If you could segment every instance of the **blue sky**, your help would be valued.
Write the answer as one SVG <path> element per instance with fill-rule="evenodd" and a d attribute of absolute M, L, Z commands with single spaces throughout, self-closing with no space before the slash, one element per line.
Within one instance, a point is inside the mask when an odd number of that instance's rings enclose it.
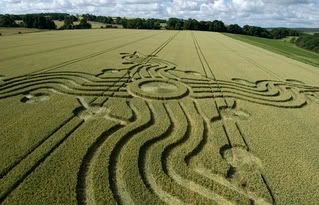
<path fill-rule="evenodd" d="M 319 0 L 196 0 L 104 0 L 0 0 L 0 13 L 15 13 L 19 14 L 24 13 L 53 12 L 65 12 L 75 14 L 91 13 L 97 15 L 136 17 L 151 18 L 167 18 L 171 17 L 186 18 L 195 18 L 201 20 L 222 20 L 228 24 L 232 23 L 256 25 L 266 27 L 278 26 L 293 27 L 319 27 Z"/>

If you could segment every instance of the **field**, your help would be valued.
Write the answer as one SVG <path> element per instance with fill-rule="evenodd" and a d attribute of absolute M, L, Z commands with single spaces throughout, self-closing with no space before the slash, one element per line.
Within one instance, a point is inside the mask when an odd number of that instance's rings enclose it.
<path fill-rule="evenodd" d="M 0 30 L 1 36 L 6 36 L 11 35 L 22 34 L 31 33 L 45 31 L 47 30 L 44 30 L 29 28 L 8 28 L 0 27 Z"/>
<path fill-rule="evenodd" d="M 89 22 L 92 26 L 93 29 L 97 29 L 102 27 L 101 26 L 105 27 L 105 24 L 99 22 L 95 22 L 89 21 Z M 60 21 L 56 20 L 54 22 L 57 26 L 57 28 L 61 28 L 64 24 L 64 21 Z M 75 24 L 73 25 L 77 25 L 81 22 L 78 21 L 73 23 Z"/>
<path fill-rule="evenodd" d="M 289 37 L 282 40 L 268 39 L 251 36 L 244 35 L 224 34 L 226 35 L 237 40 L 238 40 L 263 48 L 272 52 L 280 54 L 293 59 L 299 61 L 315 66 L 319 68 L 319 54 L 302 48 L 300 48 L 294 44 L 286 41 L 292 37 Z"/>
<path fill-rule="evenodd" d="M 0 37 L 0 177 L 0 204 L 228 204 L 316 204 L 319 200 L 319 139 L 319 69 L 312 66 L 234 39 L 219 33 L 182 31 L 151 31 L 112 29 L 101 29 L 46 32 Z"/>

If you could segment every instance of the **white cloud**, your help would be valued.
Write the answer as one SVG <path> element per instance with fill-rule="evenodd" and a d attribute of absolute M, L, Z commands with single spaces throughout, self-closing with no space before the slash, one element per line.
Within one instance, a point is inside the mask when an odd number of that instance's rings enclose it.
<path fill-rule="evenodd" d="M 182 18 L 194 18 L 202 20 L 212 20 L 217 19 L 225 21 L 227 23 L 237 23 L 241 25 L 248 24 L 263 26 L 286 26 L 295 27 L 299 26 L 312 27 L 319 27 L 319 13 L 316 8 L 319 8 L 319 0 L 0 0 L 1 5 L 0 9 L 0 13 L 28 13 L 51 12 L 66 12 L 74 14 L 91 13 L 98 15 L 124 16 L 131 17 L 141 17 L 150 18 L 148 17 L 163 18 L 175 17 Z"/>

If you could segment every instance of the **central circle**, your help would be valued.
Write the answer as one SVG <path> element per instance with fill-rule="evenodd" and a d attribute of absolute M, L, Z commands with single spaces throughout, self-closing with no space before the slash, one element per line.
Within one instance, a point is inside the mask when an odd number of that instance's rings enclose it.
<path fill-rule="evenodd" d="M 141 90 L 145 91 L 143 92 L 153 93 L 162 94 L 173 93 L 177 91 L 178 90 L 177 86 L 174 85 L 169 83 L 157 82 L 147 82 L 149 83 L 145 83 L 141 85 L 140 86 Z"/>
<path fill-rule="evenodd" d="M 128 88 L 130 93 L 137 96 L 145 98 L 160 100 L 178 99 L 183 97 L 187 95 L 188 91 L 187 87 L 183 85 L 183 84 L 173 80 L 155 79 L 143 79 L 134 82 L 130 84 Z"/>

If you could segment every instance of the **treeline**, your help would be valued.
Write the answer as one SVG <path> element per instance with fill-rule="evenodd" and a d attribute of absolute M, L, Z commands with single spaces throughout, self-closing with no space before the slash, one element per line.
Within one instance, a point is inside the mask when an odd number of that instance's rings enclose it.
<path fill-rule="evenodd" d="M 161 29 L 161 25 L 160 25 L 161 20 L 157 19 L 143 19 L 139 18 L 133 19 L 129 19 L 123 18 L 121 22 L 123 27 L 123 28 L 134 29 L 154 29 L 156 30 Z"/>
<path fill-rule="evenodd" d="M 271 33 L 274 39 L 280 39 L 290 36 L 300 36 L 301 34 L 302 33 L 298 31 L 293 29 L 283 28 L 275 28 L 271 30 Z"/>
<path fill-rule="evenodd" d="M 49 29 L 57 29 L 57 27 L 55 23 L 54 24 L 54 20 L 64 21 L 64 26 L 58 29 L 88 29 L 92 28 L 91 24 L 87 22 L 87 18 L 83 17 L 78 17 L 71 15 L 63 13 L 42 13 L 41 14 L 37 14 L 15 15 L 0 15 L 0 27 L 24 27 L 28 28 Z M 80 23 L 75 25 L 74 22 L 79 21 L 80 19 Z"/>
<path fill-rule="evenodd" d="M 190 19 L 186 20 L 174 18 L 170 18 L 167 22 L 167 29 L 176 30 L 195 30 L 206 31 L 221 32 L 225 32 L 237 34 L 242 34 L 256 36 L 266 38 L 271 38 L 273 37 L 271 33 L 267 29 L 259 27 L 246 25 L 242 27 L 237 24 L 232 24 L 227 26 L 221 21 L 216 20 L 212 21 L 198 21 L 195 19 Z"/>
<path fill-rule="evenodd" d="M 19 27 L 19 25 L 17 24 L 15 19 L 14 16 L 10 15 L 0 15 L 0 27 Z"/>
<path fill-rule="evenodd" d="M 43 15 L 38 15 L 28 14 L 23 17 L 24 27 L 29 28 L 47 29 L 56 29 L 56 26 L 52 18 L 51 17 L 41 16 Z"/>
<path fill-rule="evenodd" d="M 171 30 L 197 30 L 201 31 L 224 32 L 254 36 L 265 38 L 272 38 L 277 39 L 284 38 L 288 36 L 298 36 L 302 33 L 298 31 L 286 28 L 281 28 L 267 29 L 260 27 L 246 25 L 242 27 L 237 24 L 226 25 L 221 21 L 217 20 L 211 21 L 198 21 L 195 19 L 187 19 L 187 20 L 175 18 L 169 18 L 168 20 L 158 19 L 143 19 L 141 18 L 129 19 L 118 17 L 115 18 L 107 16 L 97 16 L 90 14 L 85 14 L 80 17 L 73 16 L 65 13 L 43 13 L 39 14 L 13 15 L 0 15 L 0 26 L 5 27 L 13 27 L 22 26 L 30 28 L 51 29 L 56 29 L 53 20 L 64 20 L 64 26 L 60 29 L 75 29 L 92 28 L 88 21 L 100 22 L 107 25 L 114 24 L 121 24 L 124 28 L 133 29 L 160 29 L 164 27 Z M 78 21 L 80 20 L 80 24 L 74 26 L 73 22 Z M 23 23 L 16 24 L 16 20 L 23 20 Z"/>
<path fill-rule="evenodd" d="M 216 20 L 212 22 L 208 21 L 200 21 L 200 22 L 195 19 L 190 19 L 186 20 L 175 18 L 169 18 L 167 22 L 167 24 L 166 29 L 173 30 L 194 30 L 209 31 L 222 32 L 226 32 L 227 30 L 225 25 L 222 21 L 218 21 Z"/>
<path fill-rule="evenodd" d="M 312 35 L 308 34 L 304 34 L 298 38 L 296 39 L 291 40 L 294 41 L 296 45 L 302 48 L 303 48 L 314 51 L 319 53 L 319 33 L 316 33 Z"/>
<path fill-rule="evenodd" d="M 116 19 L 116 21 L 114 21 L 113 17 L 107 16 L 97 16 L 89 14 L 85 14 L 81 16 L 84 18 L 85 18 L 89 21 L 100 22 L 100 23 L 109 24 L 121 24 L 120 20 Z"/>
<path fill-rule="evenodd" d="M 47 16 L 31 14 L 26 14 L 28 15 L 23 15 L 23 16 L 20 20 L 20 16 L 8 15 L 0 15 L 0 27 L 24 27 L 29 28 L 48 29 L 56 29 L 56 26 L 52 18 Z M 20 21 L 19 20 L 24 22 L 20 22 L 18 23 L 15 21 Z"/>

